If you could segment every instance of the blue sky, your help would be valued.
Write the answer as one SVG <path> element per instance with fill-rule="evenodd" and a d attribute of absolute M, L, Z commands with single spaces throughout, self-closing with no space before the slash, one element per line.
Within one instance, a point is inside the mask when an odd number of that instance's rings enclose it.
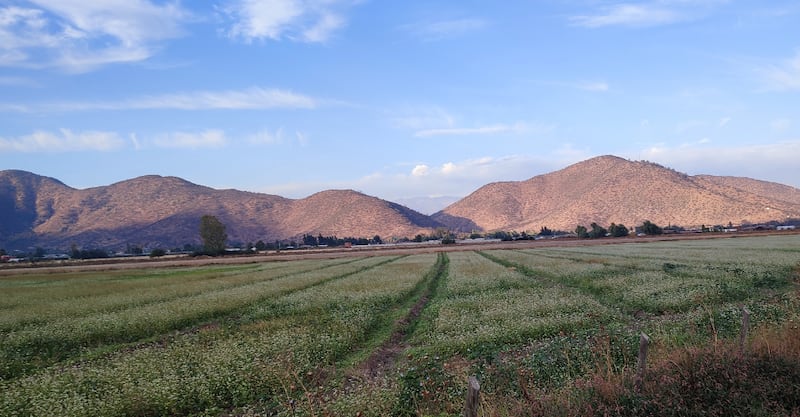
<path fill-rule="evenodd" d="M 171 175 L 216 188 L 232 188 L 299 198 L 327 189 L 353 189 L 430 213 L 492 181 L 527 179 L 594 156 L 612 154 L 636 160 L 653 161 L 687 173 L 746 176 L 800 187 L 800 4 L 795 1 L 675 0 L 623 1 L 582 0 L 488 1 L 231 0 L 193 2 L 134 0 L 3 0 L 0 4 L 0 169 L 20 169 L 57 178 L 76 189 L 100 186 L 147 174 Z"/>

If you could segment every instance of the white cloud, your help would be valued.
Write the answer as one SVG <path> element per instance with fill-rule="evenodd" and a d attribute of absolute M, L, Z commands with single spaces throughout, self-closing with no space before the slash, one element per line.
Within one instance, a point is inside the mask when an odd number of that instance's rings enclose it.
<path fill-rule="evenodd" d="M 111 105 L 112 108 L 116 106 L 123 108 L 146 109 L 176 109 L 187 110 L 210 109 L 261 109 L 284 108 L 303 108 L 308 109 L 316 107 L 317 101 L 310 97 L 283 90 L 253 87 L 245 90 L 213 91 L 206 91 L 172 94 L 146 97 Z"/>
<path fill-rule="evenodd" d="M 309 142 L 309 135 L 303 132 L 298 131 L 294 133 L 297 140 L 297 142 L 302 146 L 308 146 Z"/>
<path fill-rule="evenodd" d="M 304 42 L 325 42 L 338 30 L 345 26 L 346 22 L 342 10 L 354 4 L 353 0 L 240 0 L 230 2 L 223 8 L 233 21 L 227 33 L 229 37 L 242 40 L 248 43 L 258 40 L 272 39 L 277 41 L 285 39 Z"/>
<path fill-rule="evenodd" d="M 281 144 L 284 140 L 283 129 L 279 127 L 274 133 L 266 129 L 260 131 L 254 134 L 248 136 L 248 140 L 251 144 L 264 145 Z"/>
<path fill-rule="evenodd" d="M 417 165 L 412 169 L 411 174 L 414 177 L 422 177 L 428 175 L 430 172 L 430 167 L 424 164 L 421 164 Z"/>
<path fill-rule="evenodd" d="M 40 87 L 41 85 L 37 82 L 29 78 L 23 77 L 8 77 L 0 76 L 0 85 L 9 86 L 34 87 Z"/>
<path fill-rule="evenodd" d="M 146 0 L 99 0 L 90 2 L 75 0 L 33 0 L 22 4 L 0 7 L 0 65 L 35 68 L 56 67 L 71 72 L 86 72 L 107 64 L 142 61 L 152 56 L 162 41 L 180 36 L 182 32 L 181 24 L 189 15 L 175 3 L 156 4 Z"/>
<path fill-rule="evenodd" d="M 573 25 L 589 28 L 597 28 L 613 26 L 640 28 L 667 25 L 701 18 L 711 12 L 715 7 L 728 2 L 730 0 L 651 0 L 635 2 L 631 1 L 602 6 L 597 12 L 581 15 L 573 16 L 569 18 Z"/>
<path fill-rule="evenodd" d="M 800 51 L 794 57 L 780 64 L 767 67 L 760 70 L 769 90 L 780 91 L 791 91 L 800 90 Z"/>
<path fill-rule="evenodd" d="M 575 16 L 570 19 L 575 25 L 590 28 L 595 28 L 607 26 L 621 26 L 644 27 L 668 24 L 682 20 L 682 15 L 676 11 L 665 7 L 661 3 L 639 4 L 624 3 L 611 6 L 596 14 Z"/>
<path fill-rule="evenodd" d="M 486 20 L 475 18 L 465 18 L 463 19 L 448 20 L 426 23 L 421 23 L 406 25 L 401 28 L 414 35 L 427 41 L 432 41 L 461 36 L 467 33 L 480 30 L 487 26 Z"/>
<path fill-rule="evenodd" d="M 543 132 L 552 130 L 553 126 L 542 126 L 538 125 L 532 126 L 522 122 L 510 125 L 508 124 L 499 124 L 469 128 L 462 128 L 454 127 L 426 129 L 420 130 L 414 133 L 414 136 L 422 138 L 440 136 L 456 136 L 481 135 L 507 133 Z"/>
<path fill-rule="evenodd" d="M 575 85 L 578 89 L 587 91 L 596 92 L 606 92 L 610 90 L 609 85 L 605 82 L 582 82 Z"/>
<path fill-rule="evenodd" d="M 448 163 L 443 164 L 440 170 L 441 174 L 446 175 L 450 175 L 458 173 L 460 167 L 459 167 L 455 164 L 451 162 L 446 162 Z"/>
<path fill-rule="evenodd" d="M 202 91 L 146 96 L 127 100 L 107 102 L 59 102 L 44 104 L 34 107 L 41 110 L 50 111 L 124 110 L 139 110 L 148 109 L 161 110 L 165 109 L 182 110 L 235 109 L 261 110 L 282 108 L 295 109 L 313 109 L 319 105 L 319 100 L 308 96 L 285 90 L 253 87 L 248 89 L 238 90 L 216 91 Z M 8 109 L 31 110 L 32 106 L 13 105 L 0 103 L 0 107 L 7 107 Z"/>
<path fill-rule="evenodd" d="M 220 130 L 209 129 L 198 133 L 182 132 L 174 132 L 158 136 L 153 140 L 153 144 L 158 147 L 169 148 L 186 148 L 190 149 L 207 148 L 220 148 L 227 145 L 228 140 L 224 132 Z"/>
<path fill-rule="evenodd" d="M 113 132 L 94 131 L 74 132 L 68 129 L 61 129 L 57 132 L 37 131 L 29 135 L 13 138 L 0 137 L 0 153 L 11 152 L 61 152 L 84 151 L 108 151 L 118 149 L 124 145 L 124 140 L 117 134 Z"/>

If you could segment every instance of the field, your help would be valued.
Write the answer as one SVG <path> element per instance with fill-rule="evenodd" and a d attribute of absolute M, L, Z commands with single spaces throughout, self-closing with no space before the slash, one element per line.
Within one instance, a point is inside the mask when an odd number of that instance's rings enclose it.
<path fill-rule="evenodd" d="M 481 385 L 480 415 L 800 415 L 800 235 L 648 243 L 481 250 L 407 254 L 368 253 L 358 257 L 100 271 L 27 273 L 0 277 L 0 416 L 143 416 L 174 415 L 245 416 L 358 415 L 435 416 L 463 414 L 468 375 L 476 375 Z M 643 389 L 633 387 L 641 331 L 652 339 Z M 741 351 L 742 306 L 750 310 L 750 335 Z"/>

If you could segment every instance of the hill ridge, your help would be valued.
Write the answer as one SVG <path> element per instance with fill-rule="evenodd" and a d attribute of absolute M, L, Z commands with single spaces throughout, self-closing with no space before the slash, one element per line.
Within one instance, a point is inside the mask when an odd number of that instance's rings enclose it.
<path fill-rule="evenodd" d="M 650 161 L 632 161 L 612 155 L 603 155 L 570 165 L 559 170 L 520 181 L 489 183 L 431 217 L 447 225 L 465 231 L 454 219 L 470 219 L 479 230 L 504 230 L 537 231 L 542 227 L 573 231 L 577 225 L 588 225 L 593 222 L 606 226 L 612 222 L 633 226 L 647 220 L 666 225 L 694 226 L 749 222 L 754 223 L 800 217 L 800 190 L 789 186 L 746 178 L 720 177 L 705 175 L 692 176 Z"/>
<path fill-rule="evenodd" d="M 347 189 L 322 190 L 304 198 L 292 199 L 276 195 L 228 189 L 220 190 L 201 185 L 173 176 L 145 175 L 103 186 L 77 190 L 55 179 L 20 170 L 0 170 L 0 247 L 68 247 L 72 245 L 102 247 L 124 247 L 127 243 L 142 246 L 180 247 L 187 243 L 199 243 L 198 229 L 200 217 L 205 214 L 216 215 L 227 227 L 230 240 L 244 242 L 294 239 L 306 234 L 345 237 L 412 237 L 418 234 L 428 234 L 441 227 L 464 232 L 504 230 L 537 232 L 542 227 L 567 230 L 594 222 L 606 226 L 612 222 L 632 226 L 648 220 L 665 225 L 694 226 L 749 222 L 781 221 L 790 218 L 800 218 L 800 190 L 791 186 L 748 178 L 705 175 L 689 175 L 649 161 L 632 161 L 612 155 L 602 155 L 520 181 L 501 181 L 489 183 L 429 217 L 400 204 Z"/>

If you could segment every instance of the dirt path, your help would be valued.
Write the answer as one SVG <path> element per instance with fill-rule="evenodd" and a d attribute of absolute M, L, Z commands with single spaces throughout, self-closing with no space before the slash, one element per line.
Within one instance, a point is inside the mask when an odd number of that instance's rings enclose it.
<path fill-rule="evenodd" d="M 396 360 L 408 347 L 407 340 L 414 325 L 428 304 L 442 278 L 447 273 L 447 258 L 437 260 L 438 266 L 435 275 L 416 303 L 411 307 L 405 316 L 394 324 L 394 329 L 390 337 L 365 360 L 359 368 L 364 376 L 369 379 L 379 378 L 395 367 Z M 443 254 L 439 256 L 447 256 Z"/>

